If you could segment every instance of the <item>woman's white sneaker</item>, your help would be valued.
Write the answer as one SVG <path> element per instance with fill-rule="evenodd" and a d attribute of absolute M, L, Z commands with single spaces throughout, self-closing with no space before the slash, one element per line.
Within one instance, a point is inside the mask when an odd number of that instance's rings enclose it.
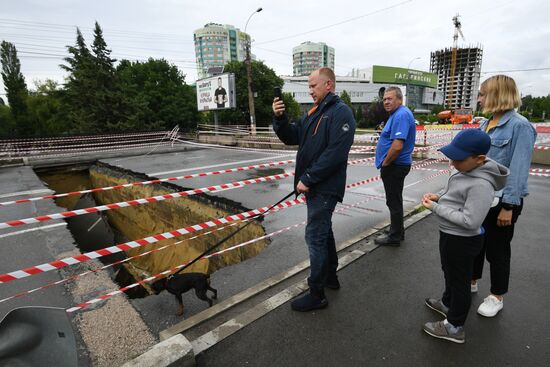
<path fill-rule="evenodd" d="M 478 286 L 477 282 L 475 283 L 471 283 L 471 293 L 477 293 L 478 291 Z"/>
<path fill-rule="evenodd" d="M 494 317 L 499 311 L 503 309 L 503 301 L 492 295 L 485 298 L 483 303 L 478 307 L 477 313 L 483 316 L 488 317 Z"/>

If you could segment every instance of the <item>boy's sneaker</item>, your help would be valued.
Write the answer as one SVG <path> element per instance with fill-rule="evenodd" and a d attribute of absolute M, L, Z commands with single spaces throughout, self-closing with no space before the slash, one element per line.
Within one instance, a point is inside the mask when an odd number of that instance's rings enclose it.
<path fill-rule="evenodd" d="M 492 295 L 485 298 L 483 303 L 478 307 L 477 313 L 483 316 L 488 317 L 494 317 L 499 311 L 503 309 L 503 301 Z"/>
<path fill-rule="evenodd" d="M 324 308 L 328 306 L 328 302 L 324 295 L 320 295 L 314 294 L 310 292 L 303 296 L 291 302 L 291 308 L 296 311 L 303 312 L 311 311 L 316 309 L 320 309 Z"/>
<path fill-rule="evenodd" d="M 441 299 L 426 298 L 425 301 L 426 306 L 435 311 L 446 317 L 449 310 L 449 308 L 442 303 Z"/>
<path fill-rule="evenodd" d="M 427 322 L 423 327 L 424 331 L 431 336 L 438 338 L 448 340 L 457 343 L 461 344 L 465 342 L 465 333 L 463 327 L 454 327 L 449 324 L 446 325 L 444 321 L 439 321 L 435 322 Z M 456 329 L 453 333 L 452 329 Z"/>
<path fill-rule="evenodd" d="M 477 282 L 473 284 L 471 282 L 471 293 L 477 293 L 478 291 L 478 286 Z"/>

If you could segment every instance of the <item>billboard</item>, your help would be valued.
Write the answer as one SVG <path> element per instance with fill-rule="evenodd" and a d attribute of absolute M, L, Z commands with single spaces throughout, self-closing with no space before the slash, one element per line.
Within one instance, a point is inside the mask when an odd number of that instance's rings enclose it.
<path fill-rule="evenodd" d="M 437 87 L 438 78 L 437 74 L 415 70 L 402 68 L 383 66 L 377 65 L 373 65 L 373 70 L 372 79 L 374 83 L 406 84 L 425 86 L 433 88 Z"/>
<path fill-rule="evenodd" d="M 235 108 L 236 106 L 235 79 L 234 74 L 230 73 L 223 74 L 208 78 L 197 80 L 196 84 L 197 100 L 198 111 L 221 110 Z"/>

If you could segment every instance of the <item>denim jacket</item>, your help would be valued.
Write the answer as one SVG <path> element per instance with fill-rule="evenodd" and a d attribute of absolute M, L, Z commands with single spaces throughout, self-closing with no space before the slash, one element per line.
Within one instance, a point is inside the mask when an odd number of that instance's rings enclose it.
<path fill-rule="evenodd" d="M 502 201 L 509 204 L 520 205 L 522 198 L 528 195 L 528 187 L 527 183 L 531 160 L 537 133 L 529 121 L 514 110 L 508 110 L 501 118 L 496 126 L 487 132 L 491 138 L 491 147 L 487 155 L 488 157 L 509 168 L 510 174 L 503 190 L 496 192 L 495 195 L 502 198 Z M 483 120 L 479 126 L 484 132 L 490 120 Z"/>

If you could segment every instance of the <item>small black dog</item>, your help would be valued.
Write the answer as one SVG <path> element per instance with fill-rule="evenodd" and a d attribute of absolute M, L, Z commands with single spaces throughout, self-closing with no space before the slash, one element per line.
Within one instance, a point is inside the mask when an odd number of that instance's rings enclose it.
<path fill-rule="evenodd" d="M 176 315 L 181 316 L 183 315 L 183 308 L 182 294 L 194 288 L 196 296 L 200 299 L 208 302 L 210 308 L 214 302 L 212 300 L 217 298 L 217 290 L 210 286 L 210 277 L 208 274 L 200 273 L 181 273 L 179 274 L 171 275 L 152 283 L 152 287 L 156 294 L 159 294 L 161 291 L 166 290 L 175 296 L 179 305 Z M 207 297 L 207 292 L 209 290 L 214 293 L 211 299 Z"/>

